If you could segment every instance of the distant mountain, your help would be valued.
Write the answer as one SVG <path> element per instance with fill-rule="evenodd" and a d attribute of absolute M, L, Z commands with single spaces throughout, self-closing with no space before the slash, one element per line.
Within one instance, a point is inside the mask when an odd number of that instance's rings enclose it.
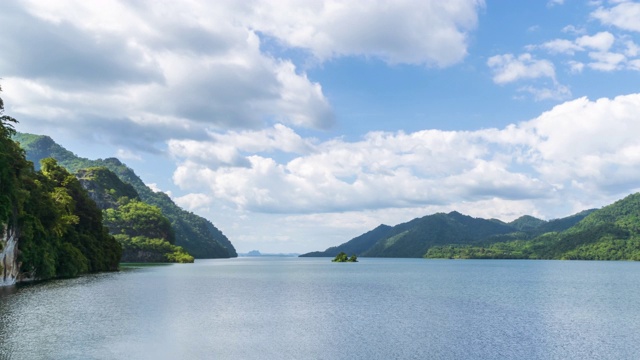
<path fill-rule="evenodd" d="M 252 250 L 247 253 L 243 253 L 237 254 L 241 257 L 297 257 L 301 254 L 293 253 L 261 253 L 260 251 L 256 250 Z"/>
<path fill-rule="evenodd" d="M 35 168 L 39 169 L 39 161 L 44 158 L 51 157 L 57 160 L 59 164 L 74 174 L 82 169 L 93 167 L 105 167 L 114 173 L 124 182 L 131 185 L 145 203 L 159 207 L 164 215 L 169 219 L 175 232 L 175 244 L 182 247 L 196 258 L 225 258 L 237 256 L 236 250 L 226 236 L 209 221 L 199 216 L 180 208 L 165 194 L 161 192 L 155 192 L 145 185 L 141 179 L 136 175 L 134 171 L 115 158 L 92 160 L 79 157 L 56 143 L 48 136 L 17 133 L 14 138 L 26 152 L 26 158 L 34 163 Z"/>
<path fill-rule="evenodd" d="M 517 240 L 527 240 L 542 234 L 567 230 L 595 210 L 588 210 L 565 218 L 547 221 L 530 216 L 523 216 L 509 223 L 494 219 L 475 218 L 456 212 L 433 214 L 391 227 L 386 225 L 382 225 L 341 245 L 329 248 L 323 251 L 316 251 L 301 255 L 303 257 L 335 257 L 338 253 L 355 254 L 360 257 L 423 257 L 431 248 L 436 247 L 453 245 L 460 246 L 488 246 L 495 243 L 500 243 Z"/>
<path fill-rule="evenodd" d="M 360 257 L 422 257 L 430 247 L 434 246 L 454 243 L 459 244 L 469 244 L 481 241 L 491 236 L 506 234 L 514 232 L 514 228 L 500 222 L 467 216 L 456 212 L 452 212 L 448 214 L 442 213 L 433 214 L 391 227 L 383 225 L 369 232 L 355 238 L 339 246 L 330 248 L 322 252 L 315 252 L 302 255 L 303 256 L 334 256 L 341 252 L 349 254 L 355 254 Z"/>

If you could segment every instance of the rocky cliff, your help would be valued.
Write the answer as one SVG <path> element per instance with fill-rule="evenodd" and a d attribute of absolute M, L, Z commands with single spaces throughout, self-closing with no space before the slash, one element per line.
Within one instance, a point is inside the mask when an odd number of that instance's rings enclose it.
<path fill-rule="evenodd" d="M 19 277 L 18 250 L 17 243 L 18 241 L 18 237 L 14 228 L 3 225 L 0 228 L 2 231 L 0 239 L 0 286 L 7 286 L 15 284 Z"/>

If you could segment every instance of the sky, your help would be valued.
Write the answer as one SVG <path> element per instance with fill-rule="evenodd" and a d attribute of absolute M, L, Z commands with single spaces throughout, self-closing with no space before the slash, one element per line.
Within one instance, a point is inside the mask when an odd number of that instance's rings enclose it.
<path fill-rule="evenodd" d="M 212 221 L 232 242 L 239 252 L 308 252 L 338 245 L 381 224 L 394 225 L 433 213 L 456 211 L 473 216 L 511 221 L 525 214 L 551 220 L 587 209 L 602 207 L 640 189 L 640 2 L 568 0 L 511 1 L 503 0 L 291 1 L 115 1 L 21 1 L 0 1 L 0 81 L 6 114 L 18 119 L 17 131 L 46 135 L 80 156 L 90 158 L 119 157 L 156 191 L 167 192 L 178 205 Z"/>

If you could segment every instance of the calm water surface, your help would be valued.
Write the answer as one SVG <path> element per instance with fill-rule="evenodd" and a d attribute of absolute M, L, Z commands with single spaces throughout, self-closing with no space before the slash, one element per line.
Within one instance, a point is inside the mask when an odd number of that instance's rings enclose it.
<path fill-rule="evenodd" d="M 227 260 L 200 260 L 194 264 L 136 268 L 119 272 L 19 287 L 0 291 L 0 359 L 413 359 L 640 359 L 640 262 L 594 262 L 481 260 L 363 259 L 357 264 L 336 264 L 325 258 L 240 258 Z"/>

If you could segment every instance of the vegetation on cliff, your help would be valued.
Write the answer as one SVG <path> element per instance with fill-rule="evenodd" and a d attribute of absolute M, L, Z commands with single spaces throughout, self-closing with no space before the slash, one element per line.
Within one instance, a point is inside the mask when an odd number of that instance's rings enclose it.
<path fill-rule="evenodd" d="M 76 175 L 84 188 L 88 191 L 90 196 L 103 211 L 104 224 L 120 243 L 123 249 L 121 262 L 193 262 L 194 258 L 181 247 L 174 245 L 175 239 L 174 231 L 169 220 L 164 216 L 159 208 L 142 202 L 134 188 L 130 185 L 120 180 L 118 176 L 105 167 L 93 167 L 79 170 Z"/>

